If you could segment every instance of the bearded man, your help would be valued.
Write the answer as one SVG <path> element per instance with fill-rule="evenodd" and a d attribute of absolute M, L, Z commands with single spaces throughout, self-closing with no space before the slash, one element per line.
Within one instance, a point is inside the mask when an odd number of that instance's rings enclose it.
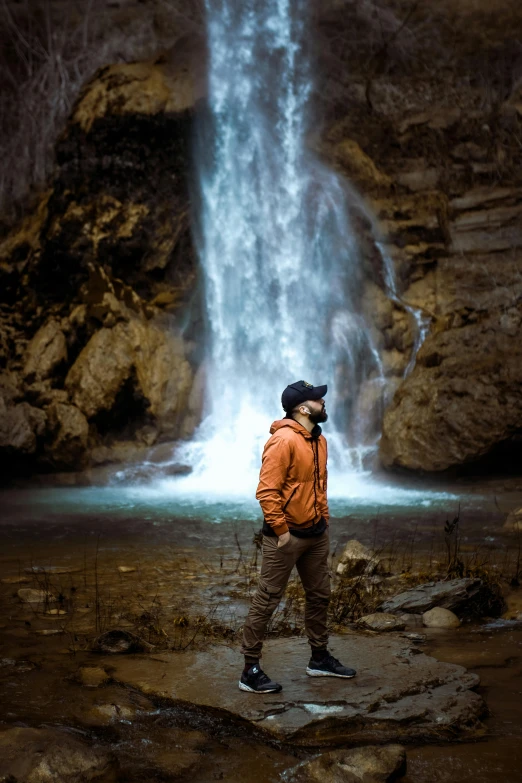
<path fill-rule="evenodd" d="M 327 444 L 319 424 L 328 421 L 324 399 L 327 389 L 326 385 L 316 387 L 302 380 L 288 385 L 282 395 L 281 401 L 286 417 L 273 423 L 270 429 L 271 436 L 264 447 L 259 483 L 256 494 L 264 515 L 263 531 L 263 552 L 260 578 L 244 627 L 242 650 L 246 663 L 239 682 L 240 690 L 255 693 L 281 692 L 282 686 L 268 677 L 259 664 L 267 625 L 282 597 L 294 566 L 298 571 L 306 596 L 305 629 L 311 648 L 311 657 L 305 672 L 310 676 L 353 678 L 357 672 L 344 666 L 328 652 L 327 614 L 330 594 L 330 579 L 328 569 L 329 541 L 329 512 L 327 498 Z"/>

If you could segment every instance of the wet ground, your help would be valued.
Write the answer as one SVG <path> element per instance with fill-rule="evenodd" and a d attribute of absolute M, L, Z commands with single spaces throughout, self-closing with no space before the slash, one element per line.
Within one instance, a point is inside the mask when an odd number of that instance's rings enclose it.
<path fill-rule="evenodd" d="M 158 759 L 178 731 L 178 772 L 195 781 L 274 781 L 308 751 L 265 743 L 243 731 L 195 712 L 183 713 L 109 681 L 93 689 L 82 684 L 79 669 L 96 665 L 100 657 L 87 649 L 95 636 L 112 626 L 125 628 L 156 645 L 181 651 L 211 642 L 232 645 L 246 608 L 257 551 L 252 539 L 260 524 L 253 511 L 213 504 L 176 517 L 167 503 L 155 504 L 146 500 L 92 503 L 93 496 L 60 495 L 60 490 L 44 490 L 45 496 L 19 490 L 2 493 L 2 522 L 0 528 L 0 700 L 3 725 L 67 726 L 116 749 L 124 780 L 160 779 L 172 775 L 173 758 L 163 759 L 163 772 L 150 759 Z M 501 531 L 506 513 L 521 503 L 520 482 L 510 480 L 451 487 L 451 497 L 423 504 L 379 505 L 379 500 L 351 511 L 348 502 L 333 502 L 332 546 L 339 551 L 350 537 L 376 547 L 386 555 L 395 572 L 443 568 L 446 555 L 443 524 L 457 512 L 460 497 L 461 557 L 497 573 L 508 595 L 512 617 L 522 608 L 517 588 L 509 585 L 516 572 L 519 538 Z M 443 661 L 459 663 L 480 674 L 480 690 L 490 710 L 485 736 L 478 742 L 408 749 L 408 783 L 480 783 L 498 778 L 509 783 L 521 780 L 522 699 L 522 630 L 513 624 L 489 627 L 470 625 L 449 633 L 430 632 L 426 651 Z M 34 604 L 21 603 L 17 591 L 26 587 L 50 596 Z"/>

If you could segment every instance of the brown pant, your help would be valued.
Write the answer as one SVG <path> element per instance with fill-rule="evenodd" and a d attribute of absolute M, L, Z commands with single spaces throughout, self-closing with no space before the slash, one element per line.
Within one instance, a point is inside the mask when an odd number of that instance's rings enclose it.
<path fill-rule="evenodd" d="M 306 597 L 305 618 L 305 629 L 312 649 L 326 648 L 328 642 L 327 623 L 327 613 L 330 595 L 330 578 L 328 570 L 329 534 L 327 530 L 317 537 L 303 538 L 292 537 L 283 547 L 278 547 L 278 537 L 263 537 L 263 553 L 260 578 L 244 627 L 242 653 L 249 658 L 256 658 L 260 656 L 267 625 L 283 595 L 294 565 L 296 566 L 304 588 Z"/>

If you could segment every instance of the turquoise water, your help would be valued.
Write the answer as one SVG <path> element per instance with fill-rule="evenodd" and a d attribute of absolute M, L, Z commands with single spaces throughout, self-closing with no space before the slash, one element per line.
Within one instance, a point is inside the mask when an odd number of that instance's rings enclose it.
<path fill-rule="evenodd" d="M 255 498 L 255 487 L 244 496 L 207 495 L 202 485 L 197 492 L 183 477 L 135 485 L 125 485 L 78 487 L 52 487 L 4 491 L 0 496 L 4 519 L 22 515 L 26 518 L 102 515 L 110 517 L 122 515 L 152 520 L 169 518 L 202 520 L 217 524 L 226 520 L 257 520 L 261 518 L 260 508 Z M 342 518 L 355 515 L 359 518 L 382 516 L 392 513 L 396 516 L 439 512 L 449 514 L 457 511 L 460 503 L 462 508 L 479 508 L 485 500 L 475 493 L 440 491 L 429 488 L 407 488 L 353 476 L 351 482 L 346 480 L 343 487 L 334 485 L 330 493 L 330 509 L 332 517 Z"/>

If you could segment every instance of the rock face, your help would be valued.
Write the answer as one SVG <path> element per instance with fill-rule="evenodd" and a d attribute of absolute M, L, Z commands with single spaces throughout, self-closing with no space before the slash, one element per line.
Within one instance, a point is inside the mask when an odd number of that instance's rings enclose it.
<path fill-rule="evenodd" d="M 386 783 L 386 781 L 396 780 L 406 772 L 406 753 L 404 747 L 397 745 L 390 745 L 385 747 L 369 746 L 348 750 L 338 750 L 323 754 L 309 762 L 305 762 L 289 773 L 287 779 L 295 783 L 354 783 Z"/>
<path fill-rule="evenodd" d="M 270 641 L 263 659 L 268 671 L 280 673 L 283 689 L 281 693 L 257 696 L 254 702 L 237 688 L 237 656 L 234 650 L 221 646 L 204 653 L 169 653 L 138 657 L 110 657 L 107 661 L 113 679 L 150 695 L 160 696 L 180 705 L 189 702 L 210 713 L 217 710 L 231 721 L 248 721 L 254 729 L 258 729 L 295 744 L 308 745 L 349 743 L 355 734 L 358 743 L 395 742 L 402 739 L 455 737 L 459 733 L 474 733 L 484 708 L 483 700 L 470 689 L 478 685 L 478 677 L 462 667 L 438 662 L 413 648 L 405 641 L 382 636 L 348 634 L 332 639 L 333 654 L 357 670 L 357 677 L 347 681 L 307 677 L 304 670 L 308 654 L 306 641 L 299 639 Z M 212 689 L 205 687 L 205 672 L 217 664 L 222 674 Z"/>
<path fill-rule="evenodd" d="M 480 579 L 473 579 L 469 578 L 427 583 L 406 591 L 384 602 L 380 608 L 385 612 L 400 612 L 423 613 L 437 606 L 452 610 L 457 610 L 463 608 L 473 599 L 477 597 L 483 587 Z"/>
<path fill-rule="evenodd" d="M 65 732 L 52 731 L 44 729 L 17 728 L 0 731 L 0 777 L 4 780 L 18 780 L 27 783 L 79 783 L 87 783 L 104 777 L 111 771 L 111 759 L 107 753 L 85 745 Z"/>
<path fill-rule="evenodd" d="M 376 341 L 380 345 L 392 401 L 385 413 L 380 451 L 382 465 L 419 471 L 440 471 L 480 460 L 521 461 L 519 432 L 522 425 L 520 383 L 522 320 L 522 281 L 520 275 L 522 252 L 522 163 L 512 141 L 522 128 L 520 81 L 511 77 L 503 91 L 494 85 L 503 68 L 501 60 L 522 32 L 522 8 L 504 0 L 496 18 L 485 2 L 477 1 L 471 10 L 469 4 L 430 3 L 430 21 L 419 7 L 401 29 L 405 17 L 389 2 L 367 14 L 361 5 L 325 3 L 318 20 L 317 48 L 322 54 L 322 93 L 325 116 L 332 116 L 320 150 L 360 188 L 376 212 L 384 233 L 384 246 L 398 274 L 399 302 L 419 307 L 429 333 L 412 372 L 403 380 L 416 328 L 396 303 L 379 302 L 383 294 L 367 287 L 365 313 L 378 312 Z M 350 29 L 354 41 L 371 41 L 376 18 L 390 31 L 384 54 L 366 69 L 361 52 L 344 37 L 340 45 L 339 30 Z M 461 74 L 475 72 L 478 60 L 491 63 L 482 83 L 463 87 Z M 454 57 L 450 70 L 441 65 L 451 48 Z M 431 68 L 423 72 L 417 63 L 426 56 Z M 457 49 L 450 44 L 449 30 L 459 37 Z M 436 63 L 440 63 L 445 76 L 437 79 Z M 350 80 L 338 84 L 349 70 Z"/>
<path fill-rule="evenodd" d="M 121 458 L 160 441 L 188 435 L 198 425 L 201 408 L 201 383 L 195 381 L 203 350 L 193 338 L 201 317 L 197 286 L 197 271 L 189 224 L 188 168 L 190 157 L 190 132 L 195 102 L 201 94 L 200 75 L 205 66 L 195 43 L 189 52 L 182 43 L 155 62 L 126 64 L 104 67 L 83 90 L 57 148 L 58 171 L 36 210 L 0 246 L 0 457 L 5 463 L 4 477 L 21 470 L 76 469 Z"/>
<path fill-rule="evenodd" d="M 355 400 L 351 386 L 338 383 L 339 406 L 352 410 L 351 420 L 384 418 L 380 455 L 384 467 L 437 472 L 485 459 L 520 459 L 522 421 L 520 339 L 522 332 L 522 163 L 518 141 L 522 134 L 522 96 L 516 69 L 505 65 L 517 61 L 522 25 L 522 6 L 510 0 L 453 4 L 437 0 L 405 13 L 401 3 L 360 4 L 325 0 L 314 9 L 312 35 L 317 53 L 316 108 L 324 132 L 309 141 L 327 164 L 348 177 L 375 215 L 383 235 L 378 243 L 357 195 L 353 195 L 353 224 L 361 245 L 363 289 L 360 305 L 380 354 L 387 388 L 383 398 L 381 378 L 363 380 Z M 108 64 L 84 87 L 56 149 L 57 171 L 34 211 L 0 243 L 0 369 L 17 378 L 14 399 L 0 403 L 0 454 L 8 470 L 77 467 L 93 462 L 119 459 L 135 446 L 189 435 L 200 421 L 203 319 L 191 231 L 188 174 L 193 111 L 203 91 L 205 60 L 198 37 L 162 49 L 145 61 Z M 75 405 L 88 421 L 88 438 L 77 415 L 73 448 L 56 436 L 56 413 L 46 416 L 51 404 Z M 106 388 L 93 371 L 105 350 Z M 415 361 L 420 319 L 427 337 Z M 387 268 L 395 268 L 397 285 L 391 297 Z M 140 357 L 135 338 L 138 333 L 148 347 Z M 150 13 L 142 4 L 136 4 L 135 14 Z"/>
<path fill-rule="evenodd" d="M 489 453 L 495 445 L 506 441 L 519 431 L 522 421 L 522 305 L 515 304 L 510 307 L 481 312 L 471 311 L 446 319 L 446 323 L 430 334 L 419 352 L 415 369 L 398 391 L 385 416 L 380 452 L 383 463 L 427 471 L 439 471 L 474 460 Z"/>

